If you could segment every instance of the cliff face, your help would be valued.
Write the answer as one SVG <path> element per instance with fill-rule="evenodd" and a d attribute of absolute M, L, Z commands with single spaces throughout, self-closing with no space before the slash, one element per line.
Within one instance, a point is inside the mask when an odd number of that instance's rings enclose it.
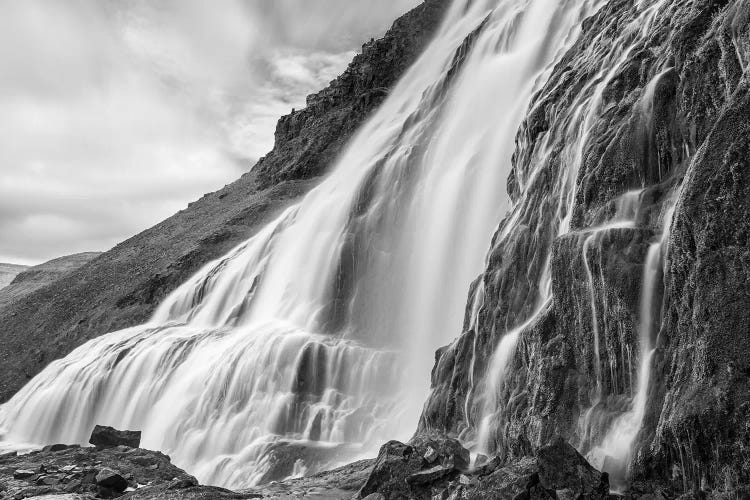
<path fill-rule="evenodd" d="M 205 196 L 174 216 L 124 242 L 72 273 L 20 299 L 0 307 L 0 401 L 5 401 L 29 379 L 51 361 L 65 355 L 86 341 L 107 332 L 144 322 L 162 299 L 206 263 L 221 256 L 233 247 L 251 236 L 284 207 L 310 190 L 331 165 L 344 143 L 378 106 L 404 71 L 421 52 L 440 22 L 447 0 L 428 0 L 395 22 L 383 38 L 366 43 L 345 72 L 321 92 L 308 98 L 308 107 L 282 118 L 277 126 L 275 148 L 242 178 L 218 191 Z"/>
<path fill-rule="evenodd" d="M 708 489 L 719 491 L 750 483 L 750 402 L 750 335 L 747 328 L 750 311 L 750 151 L 747 138 L 750 116 L 746 66 L 750 58 L 747 1 L 654 1 L 651 15 L 635 2 L 612 0 L 583 24 L 583 33 L 536 96 L 518 134 L 513 173 L 507 187 L 516 205 L 496 231 L 485 270 L 470 290 L 464 331 L 454 343 L 438 352 L 433 378 L 433 390 L 420 423 L 421 432 L 440 430 L 475 440 L 480 433 L 488 397 L 497 397 L 490 439 L 504 457 L 518 457 L 560 433 L 584 451 L 591 451 L 638 392 L 639 366 L 645 354 L 638 351 L 645 318 L 654 348 L 641 431 L 636 434 L 631 473 L 635 480 L 649 479 L 678 491 Z M 653 284 L 654 295 L 644 314 L 643 297 L 649 252 L 662 233 L 665 270 Z M 519 339 L 503 372 L 493 372 L 499 341 L 511 342 L 514 334 Z M 493 395 L 485 379 L 498 385 Z"/>

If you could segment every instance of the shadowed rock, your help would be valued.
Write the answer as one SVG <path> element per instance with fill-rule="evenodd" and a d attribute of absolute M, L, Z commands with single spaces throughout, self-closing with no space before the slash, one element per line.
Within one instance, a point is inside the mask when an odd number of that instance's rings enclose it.
<path fill-rule="evenodd" d="M 135 431 L 127 430 L 123 431 L 107 426 L 96 425 L 88 442 L 96 447 L 103 448 L 122 446 L 126 446 L 137 449 L 140 445 L 141 435 L 141 431 Z"/>

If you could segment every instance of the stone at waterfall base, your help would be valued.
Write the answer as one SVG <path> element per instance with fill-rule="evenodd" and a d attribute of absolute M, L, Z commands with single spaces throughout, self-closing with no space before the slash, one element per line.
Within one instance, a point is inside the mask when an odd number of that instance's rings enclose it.
<path fill-rule="evenodd" d="M 8 453 L 0 456 L 0 500 L 16 500 L 41 497 L 47 500 L 80 500 L 100 498 L 143 499 L 233 499 L 258 498 L 259 495 L 238 493 L 219 488 L 199 486 L 196 479 L 171 463 L 169 457 L 159 452 L 124 446 L 105 448 L 55 445 L 55 452 L 45 449 L 25 454 Z"/>
<path fill-rule="evenodd" d="M 105 448 L 119 446 L 126 446 L 136 448 L 140 447 L 141 431 L 121 430 L 106 426 L 96 425 L 93 430 L 88 443 L 100 448 Z"/>
<path fill-rule="evenodd" d="M 524 500 L 539 499 L 579 499 L 602 500 L 609 498 L 608 474 L 597 471 L 569 444 L 559 437 L 554 439 L 547 445 L 536 450 L 533 456 L 529 456 L 504 464 L 500 460 L 494 459 L 473 470 L 469 469 L 469 452 L 456 440 L 443 437 L 417 437 L 409 444 L 391 441 L 382 446 L 371 473 L 358 495 L 362 499 L 380 495 L 386 500 L 407 499 L 425 500 L 492 499 Z"/>

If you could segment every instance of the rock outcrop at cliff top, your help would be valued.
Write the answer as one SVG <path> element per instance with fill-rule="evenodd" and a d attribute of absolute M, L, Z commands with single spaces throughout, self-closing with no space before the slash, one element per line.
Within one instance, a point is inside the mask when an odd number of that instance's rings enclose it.
<path fill-rule="evenodd" d="M 477 382 L 485 376 L 495 347 L 507 332 L 520 327 L 519 341 L 498 394 L 493 439 L 504 457 L 515 457 L 560 432 L 582 449 L 591 449 L 613 418 L 604 412 L 626 403 L 637 390 L 641 278 L 648 248 L 666 225 L 666 270 L 653 300 L 655 350 L 650 367 L 651 377 L 641 431 L 636 435 L 631 473 L 635 482 L 647 480 L 677 491 L 729 491 L 750 483 L 750 331 L 750 95 L 746 70 L 750 57 L 750 3 L 724 0 L 652 2 L 658 10 L 647 24 L 640 17 L 643 2 L 612 0 L 583 24 L 583 32 L 535 98 L 518 136 L 513 172 L 507 186 L 518 207 L 518 219 L 507 218 L 499 228 L 484 272 L 472 287 L 464 330 L 457 341 L 440 351 L 433 375 L 433 390 L 420 423 L 423 431 L 441 430 L 466 436 L 477 432 L 483 415 Z M 570 214 L 554 181 L 576 162 L 567 153 L 577 103 L 595 90 L 587 83 L 604 81 L 580 156 L 580 169 L 575 177 Z M 638 192 L 632 225 L 600 229 L 616 212 L 619 204 L 633 191 Z M 546 255 L 550 255 L 552 300 L 537 307 Z M 603 421 L 589 434 L 581 429 L 588 409 L 601 414 Z M 570 229 L 559 236 L 560 213 L 570 216 Z M 677 199 L 671 226 L 669 214 Z"/>
<path fill-rule="evenodd" d="M 311 189 L 332 164 L 338 152 L 359 126 L 379 105 L 399 78 L 421 52 L 439 24 L 449 0 L 428 0 L 397 20 L 383 38 L 366 43 L 345 72 L 321 92 L 309 97 L 307 108 L 283 117 L 277 126 L 274 149 L 239 180 L 214 193 L 205 196 L 174 216 L 122 243 L 76 271 L 0 309 L 0 401 L 6 400 L 49 362 L 63 356 L 86 341 L 107 332 L 144 322 L 164 297 L 210 260 L 220 257 L 233 247 L 251 236 L 284 207 Z"/>

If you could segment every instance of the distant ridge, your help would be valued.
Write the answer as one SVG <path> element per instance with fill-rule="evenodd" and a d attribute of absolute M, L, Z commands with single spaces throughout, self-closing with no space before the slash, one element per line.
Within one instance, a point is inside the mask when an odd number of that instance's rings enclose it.
<path fill-rule="evenodd" d="M 0 307 L 29 294 L 55 281 L 66 274 L 79 268 L 101 254 L 101 252 L 84 252 L 56 258 L 35 266 L 24 266 L 9 264 L 0 264 L 0 273 L 4 273 L 6 266 L 10 269 L 9 274 L 2 274 L 2 279 L 9 275 L 8 283 L 3 283 L 0 289 Z"/>
<path fill-rule="evenodd" d="M 13 279 L 21 272 L 28 268 L 28 266 L 14 264 L 4 263 L 0 263 L 0 290 L 10 284 Z"/>

